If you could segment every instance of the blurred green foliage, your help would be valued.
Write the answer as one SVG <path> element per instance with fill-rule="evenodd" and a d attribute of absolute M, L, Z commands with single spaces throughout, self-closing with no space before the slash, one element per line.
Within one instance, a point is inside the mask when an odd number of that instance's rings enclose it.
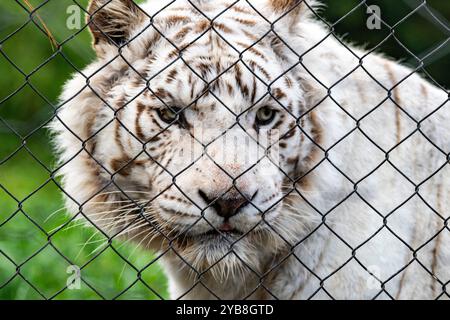
<path fill-rule="evenodd" d="M 43 127 L 51 117 L 57 105 L 62 86 L 72 73 L 80 70 L 96 57 L 90 46 L 91 40 L 87 30 L 69 30 L 66 25 L 68 7 L 77 3 L 86 8 L 87 0 L 29 0 L 59 44 L 63 44 L 60 51 L 55 51 L 45 33 L 38 29 L 37 25 L 41 25 L 35 13 L 35 24 L 30 20 L 24 0 L 11 1 L 0 1 L 0 299 L 37 299 L 42 297 L 33 287 L 37 288 L 46 297 L 52 297 L 66 285 L 68 263 L 58 254 L 57 250 L 81 267 L 102 250 L 105 238 L 95 233 L 93 228 L 84 228 L 73 222 L 51 238 L 53 247 L 48 244 L 46 233 L 69 221 L 70 217 L 64 214 L 59 187 L 50 178 L 50 169 L 55 166 L 47 131 Z M 380 0 L 366 1 L 380 6 L 382 19 L 391 25 L 396 25 L 395 36 L 408 48 L 409 53 L 391 37 L 383 41 L 389 34 L 389 29 L 385 27 L 380 30 L 367 30 L 366 25 L 367 15 L 365 6 L 357 7 L 358 0 L 329 0 L 319 14 L 332 24 L 335 31 L 349 41 L 372 48 L 382 43 L 377 49 L 414 67 L 418 64 L 411 53 L 421 58 L 449 37 L 449 32 L 436 23 L 424 7 L 402 21 L 422 0 L 408 0 L 398 1 Z M 147 286 L 138 281 L 138 271 L 128 264 L 112 249 L 107 249 L 82 270 L 82 277 L 95 288 L 99 289 L 100 296 L 83 283 L 80 290 L 65 290 L 55 298 L 62 299 L 82 299 L 114 298 L 129 286 L 132 288 L 118 298 L 137 299 L 157 298 Z M 147 285 L 167 298 L 166 281 L 158 265 L 152 264 L 145 269 L 154 257 L 149 253 L 130 244 L 113 241 L 113 247 L 139 269 L 145 268 L 140 275 Z M 427 72 L 441 85 L 448 88 L 450 83 L 449 70 L 449 44 L 425 60 Z M 436 12 L 448 27 L 450 16 L 450 1 L 429 0 L 427 5 Z M 20 269 L 20 276 L 16 274 L 16 269 Z"/>
<path fill-rule="evenodd" d="M 367 5 L 378 5 L 381 11 L 381 18 L 387 25 L 382 24 L 381 30 L 370 30 L 365 27 L 368 15 L 366 5 L 357 6 L 363 1 L 355 0 L 336 0 L 334 1 L 326 1 L 326 7 L 322 13 L 329 23 L 334 26 L 335 33 L 354 44 L 363 46 L 369 49 L 376 48 L 375 52 L 382 52 L 413 68 L 417 68 L 419 64 L 418 60 L 423 58 L 440 45 L 450 38 L 450 1 L 432 0 L 426 1 L 428 7 L 435 16 L 433 17 L 423 4 L 424 0 L 401 0 L 397 1 L 381 0 L 366 0 Z M 426 70 L 438 84 L 447 89 L 450 87 L 450 79 L 448 72 L 450 65 L 450 43 L 446 42 L 444 46 L 423 60 Z M 394 27 L 394 33 L 398 41 L 395 40 L 388 26 Z M 442 22 L 437 22 L 437 18 Z"/>

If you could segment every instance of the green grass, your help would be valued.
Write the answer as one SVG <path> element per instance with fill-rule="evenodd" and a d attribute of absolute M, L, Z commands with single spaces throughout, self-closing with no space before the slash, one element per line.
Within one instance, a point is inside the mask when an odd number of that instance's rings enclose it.
<path fill-rule="evenodd" d="M 81 271 L 82 278 L 90 285 L 99 291 L 99 295 L 86 284 L 82 282 L 79 290 L 64 290 L 54 299 L 110 299 L 114 298 L 125 299 L 159 299 L 147 286 L 166 299 L 167 296 L 166 279 L 156 262 L 145 268 L 155 258 L 152 254 L 122 241 L 113 241 L 111 248 L 103 245 L 105 238 L 94 234 L 96 228 L 81 226 L 76 223 L 69 224 L 48 239 L 51 231 L 72 219 L 62 208 L 61 194 L 58 187 L 49 177 L 49 172 L 29 155 L 23 147 L 18 153 L 0 166 L 0 299 L 39 299 L 52 297 L 66 287 L 66 283 L 70 275 L 66 272 L 69 265 L 85 266 Z M 46 165 L 51 165 L 53 161 L 47 140 L 40 136 L 31 140 L 26 146 Z M 0 153 L 0 162 L 19 145 L 11 135 L 0 135 L 0 140 L 4 143 Z M 138 272 L 129 264 L 142 271 L 141 278 L 145 284 L 137 280 Z M 112 248 L 116 249 L 128 262 L 123 259 Z M 65 260 L 60 254 L 61 252 L 70 262 Z M 106 251 L 98 250 L 106 247 Z"/>

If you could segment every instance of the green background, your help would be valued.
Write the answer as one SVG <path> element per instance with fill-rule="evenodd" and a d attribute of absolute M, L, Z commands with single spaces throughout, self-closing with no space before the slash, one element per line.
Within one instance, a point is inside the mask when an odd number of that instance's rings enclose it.
<path fill-rule="evenodd" d="M 74 0 L 29 0 L 59 43 L 64 43 L 60 52 L 55 53 L 46 35 L 31 22 L 24 1 L 0 1 L 0 256 L 0 299 L 40 299 L 44 298 L 69 299 L 97 299 L 101 298 L 140 299 L 167 298 L 166 280 L 159 266 L 153 262 L 154 256 L 128 243 L 116 241 L 109 248 L 105 243 L 105 238 L 95 233 L 93 228 L 82 227 L 76 223 L 69 223 L 70 217 L 63 211 L 60 192 L 56 183 L 49 178 L 54 162 L 47 132 L 43 127 L 52 116 L 62 86 L 71 74 L 82 68 L 95 58 L 90 45 L 90 37 L 87 31 L 67 30 L 66 23 L 68 6 L 75 4 Z M 422 1 L 416 0 L 392 1 L 366 1 L 380 6 L 383 20 L 392 25 L 396 24 L 395 35 L 409 50 L 404 49 L 391 36 L 377 49 L 413 67 L 419 63 L 411 55 L 421 58 L 450 36 L 449 32 L 434 21 L 424 7 L 402 22 L 398 23 Z M 387 26 L 379 30 L 367 30 L 366 25 L 367 16 L 365 5 L 351 11 L 360 2 L 355 0 L 334 0 L 325 2 L 327 6 L 318 13 L 332 24 L 336 32 L 347 40 L 371 48 L 377 45 L 391 33 Z M 448 44 L 437 53 L 425 60 L 427 72 L 442 86 L 448 88 L 450 83 L 449 71 Z M 62 254 L 76 265 L 83 266 L 82 275 L 85 281 L 79 290 L 63 290 L 70 275 L 66 272 L 69 264 L 58 252 Z M 445 21 L 450 19 L 450 1 L 430 0 L 427 4 Z M 49 232 L 66 223 L 66 227 L 48 239 Z M 85 8 L 88 0 L 76 1 Z"/>

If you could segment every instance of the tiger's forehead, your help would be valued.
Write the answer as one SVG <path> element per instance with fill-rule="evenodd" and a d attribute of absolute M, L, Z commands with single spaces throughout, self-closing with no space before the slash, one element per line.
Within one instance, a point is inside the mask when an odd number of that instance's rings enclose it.
<path fill-rule="evenodd" d="M 289 103 L 288 98 L 296 95 L 290 92 L 295 81 L 292 75 L 285 74 L 275 58 L 265 54 L 270 54 L 256 48 L 247 54 L 238 54 L 226 48 L 218 48 L 214 45 L 204 45 L 200 42 L 191 46 L 184 51 L 181 58 L 175 58 L 168 63 L 166 58 L 153 65 L 152 72 L 158 72 L 149 84 L 155 98 L 169 104 L 175 104 L 179 106 L 192 106 L 193 108 L 206 109 L 212 106 L 215 111 L 228 109 L 237 114 L 255 106 L 270 101 L 275 104 L 274 98 L 282 103 Z"/>
<path fill-rule="evenodd" d="M 235 4 L 219 1 L 213 5 L 202 4 L 201 12 L 188 0 L 177 0 L 155 12 L 148 12 L 152 19 L 151 24 L 135 36 L 123 54 L 127 59 L 115 73 L 123 74 L 122 70 L 128 70 L 120 81 L 105 81 L 113 86 L 125 84 L 128 89 L 124 94 L 121 89 L 119 94 L 131 97 L 143 93 L 146 87 L 150 88 L 144 98 L 151 98 L 155 104 L 175 104 L 181 106 L 217 106 L 219 110 L 228 108 L 238 114 L 253 106 L 274 98 L 286 104 L 299 93 L 288 93 L 295 82 L 293 76 L 284 73 L 290 67 L 285 63 L 280 63 L 280 57 L 274 50 L 273 36 L 269 37 L 270 23 L 266 21 L 244 0 Z M 143 10 L 147 11 L 144 4 Z"/>
<path fill-rule="evenodd" d="M 176 17 L 181 17 L 193 19 L 203 18 L 208 21 L 219 21 L 222 19 L 233 19 L 236 21 L 248 26 L 254 26 L 256 21 L 263 22 L 266 20 L 264 16 L 261 12 L 261 8 L 252 3 L 253 1 L 231 1 L 217 0 L 213 1 L 191 0 L 159 0 L 159 6 L 154 3 L 146 3 L 140 7 L 155 19 L 165 19 L 171 22 L 176 22 Z M 243 19 L 245 16 L 248 20 Z"/>
<path fill-rule="evenodd" d="M 281 67 L 270 43 L 263 38 L 259 39 L 249 30 L 257 23 L 252 20 L 233 16 L 211 21 L 201 16 L 194 19 L 185 15 L 175 15 L 167 14 L 164 19 L 165 23 L 171 27 L 166 39 L 161 40 L 164 45 L 157 47 L 155 51 L 157 58 L 153 60 L 149 78 L 154 78 L 153 83 L 165 88 L 173 91 L 174 95 L 181 96 L 184 104 L 200 98 L 204 98 L 210 94 L 217 99 L 231 97 L 241 99 L 251 105 L 257 103 L 269 86 L 276 87 L 273 82 L 285 72 Z"/>
<path fill-rule="evenodd" d="M 187 60 L 186 62 L 180 61 L 159 75 L 155 80 L 150 83 L 151 95 L 155 101 L 155 99 L 159 100 L 165 104 L 174 104 L 185 106 L 190 106 L 193 110 L 202 109 L 207 109 L 204 107 L 212 107 L 216 111 L 223 108 L 228 108 L 234 112 L 239 113 L 263 100 L 267 94 L 267 86 L 257 80 L 255 75 L 251 71 L 247 69 L 244 63 L 240 61 L 236 62 L 231 59 L 226 59 L 226 61 L 220 61 L 209 60 L 201 58 Z"/>
<path fill-rule="evenodd" d="M 264 34 L 270 31 L 271 27 L 270 23 L 253 7 L 246 2 L 231 3 L 226 1 L 214 1 L 214 3 L 203 3 L 199 5 L 202 1 L 191 1 L 183 0 L 181 1 L 173 1 L 161 10 L 155 12 L 152 18 L 152 22 L 159 30 L 169 31 L 165 36 L 171 43 L 177 46 L 186 46 L 193 42 L 197 42 L 197 39 L 209 32 L 208 38 L 216 34 L 216 39 L 210 39 L 216 42 L 218 38 L 232 47 L 239 46 L 238 42 L 247 41 L 247 47 L 254 43 L 259 42 Z"/>

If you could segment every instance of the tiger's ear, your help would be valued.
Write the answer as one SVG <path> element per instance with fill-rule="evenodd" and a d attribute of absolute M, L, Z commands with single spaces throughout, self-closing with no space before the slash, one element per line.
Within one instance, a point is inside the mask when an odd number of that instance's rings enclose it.
<path fill-rule="evenodd" d="M 271 11 L 275 14 L 275 20 L 280 24 L 284 24 L 291 31 L 300 21 L 309 17 L 313 13 L 312 9 L 317 5 L 317 1 L 313 0 L 268 0 L 269 7 Z"/>
<path fill-rule="evenodd" d="M 137 25 L 145 20 L 146 16 L 142 10 L 135 4 L 133 0 L 92 0 L 89 5 L 88 10 L 87 22 L 94 39 L 94 47 L 98 53 L 104 50 L 104 45 L 112 45 L 118 47 L 124 44 L 128 40 L 133 30 Z"/>

